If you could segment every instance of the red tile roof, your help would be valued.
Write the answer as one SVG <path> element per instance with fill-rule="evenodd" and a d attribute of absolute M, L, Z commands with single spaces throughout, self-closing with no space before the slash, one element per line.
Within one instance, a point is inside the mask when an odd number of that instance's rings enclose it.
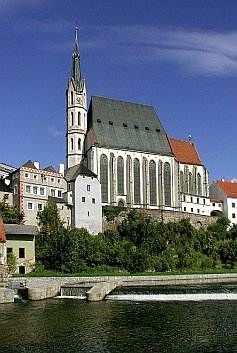
<path fill-rule="evenodd" d="M 169 137 L 169 142 L 173 153 L 178 162 L 184 163 L 198 165 L 203 165 L 201 160 L 195 147 L 193 143 L 191 142 L 179 140 L 171 139 Z"/>
<path fill-rule="evenodd" d="M 227 196 L 228 197 L 233 198 L 237 198 L 237 184 L 236 182 L 220 180 L 217 180 L 216 183 L 223 191 Z"/>
<path fill-rule="evenodd" d="M 5 232 L 3 222 L 3 220 L 0 214 L 0 240 L 1 242 L 5 242 L 6 240 Z"/>

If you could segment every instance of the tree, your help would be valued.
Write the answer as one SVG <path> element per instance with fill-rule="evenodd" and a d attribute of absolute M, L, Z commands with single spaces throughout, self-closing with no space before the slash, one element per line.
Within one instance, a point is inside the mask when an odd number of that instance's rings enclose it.
<path fill-rule="evenodd" d="M 23 223 L 24 215 L 25 214 L 18 209 L 19 208 L 14 207 L 3 201 L 1 202 L 0 203 L 0 213 L 3 219 L 3 223 L 8 224 L 19 224 Z"/>

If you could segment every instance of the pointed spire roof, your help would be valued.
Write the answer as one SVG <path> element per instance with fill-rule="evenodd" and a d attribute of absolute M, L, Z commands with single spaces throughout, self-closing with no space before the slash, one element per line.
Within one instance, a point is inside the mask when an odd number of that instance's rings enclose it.
<path fill-rule="evenodd" d="M 75 32 L 75 38 L 74 49 L 72 57 L 72 68 L 71 77 L 74 82 L 75 86 L 75 88 L 80 90 L 82 81 L 80 63 L 80 58 L 78 40 L 78 28 L 76 25 Z"/>

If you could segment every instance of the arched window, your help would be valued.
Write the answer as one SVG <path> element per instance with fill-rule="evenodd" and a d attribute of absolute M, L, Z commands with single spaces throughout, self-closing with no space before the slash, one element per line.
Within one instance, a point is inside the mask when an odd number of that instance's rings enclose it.
<path fill-rule="evenodd" d="M 74 124 L 74 116 L 72 111 L 71 113 L 71 126 L 75 125 Z"/>
<path fill-rule="evenodd" d="M 78 112 L 78 124 L 80 127 L 81 123 L 81 114 L 82 113 Z"/>
<path fill-rule="evenodd" d="M 132 160 L 130 156 L 127 156 L 126 169 L 126 176 L 127 198 L 127 204 L 130 205 L 132 204 Z"/>
<path fill-rule="evenodd" d="M 155 160 L 151 160 L 149 164 L 149 173 L 150 191 L 150 205 L 157 205 L 157 191 L 156 174 L 156 163 L 153 161 Z"/>
<path fill-rule="evenodd" d="M 124 195 L 124 161 L 122 157 L 120 155 L 117 160 L 117 181 L 118 195 Z"/>
<path fill-rule="evenodd" d="M 159 206 L 162 207 L 163 205 L 163 165 L 162 161 L 159 161 L 158 168 L 158 192 L 159 202 Z"/>
<path fill-rule="evenodd" d="M 197 183 L 198 195 L 201 196 L 202 196 L 202 185 L 201 176 L 199 172 L 197 175 Z"/>
<path fill-rule="evenodd" d="M 193 188 L 192 185 L 193 187 L 192 182 L 192 174 L 193 173 L 189 172 L 188 185 L 189 192 L 190 194 L 193 192 Z"/>
<path fill-rule="evenodd" d="M 188 193 L 189 188 L 188 187 L 189 183 L 188 185 L 188 177 L 189 171 L 188 166 L 185 166 L 184 173 L 184 193 Z"/>
<path fill-rule="evenodd" d="M 149 174 L 148 169 L 148 163 L 147 158 L 143 157 L 142 168 L 143 187 L 143 204 L 147 209 L 148 203 L 148 187 L 149 183 L 148 176 Z"/>
<path fill-rule="evenodd" d="M 180 192 L 183 193 L 184 191 L 184 175 L 182 171 L 180 173 Z"/>
<path fill-rule="evenodd" d="M 74 100 L 73 91 L 71 91 L 71 105 L 73 105 Z"/>
<path fill-rule="evenodd" d="M 104 154 L 103 153 L 100 157 L 100 175 L 101 191 L 102 195 L 101 196 L 102 198 L 102 202 L 108 202 L 108 159 L 106 155 Z"/>
<path fill-rule="evenodd" d="M 81 148 L 81 140 L 82 139 L 78 138 L 78 149 L 80 152 Z"/>
<path fill-rule="evenodd" d="M 134 159 L 134 192 L 134 204 L 139 204 L 141 203 L 140 192 L 140 163 L 138 159 L 136 159 L 138 158 Z"/>
<path fill-rule="evenodd" d="M 170 164 L 166 162 L 164 165 L 164 192 L 165 202 L 165 206 L 171 206 L 171 171 Z"/>
<path fill-rule="evenodd" d="M 71 150 L 73 150 L 74 146 L 73 142 L 73 138 L 71 138 Z"/>

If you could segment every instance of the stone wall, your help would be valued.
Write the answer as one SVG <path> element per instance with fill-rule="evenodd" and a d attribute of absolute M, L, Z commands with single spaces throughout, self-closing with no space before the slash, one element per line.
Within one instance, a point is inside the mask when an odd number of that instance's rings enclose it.
<path fill-rule="evenodd" d="M 211 224 L 217 221 L 218 217 L 214 217 L 206 216 L 190 213 L 178 211 L 155 210 L 149 209 L 137 209 L 137 211 L 145 215 L 143 216 L 148 216 L 155 220 L 155 221 L 167 223 L 170 222 L 179 222 L 183 219 L 189 219 L 191 224 L 197 229 L 201 227 L 206 228 Z M 104 216 L 103 218 L 103 230 L 112 229 L 116 229 L 119 224 L 125 219 L 130 211 L 130 209 L 128 209 L 122 212 L 121 212 L 119 216 L 113 221 L 108 222 Z"/>

